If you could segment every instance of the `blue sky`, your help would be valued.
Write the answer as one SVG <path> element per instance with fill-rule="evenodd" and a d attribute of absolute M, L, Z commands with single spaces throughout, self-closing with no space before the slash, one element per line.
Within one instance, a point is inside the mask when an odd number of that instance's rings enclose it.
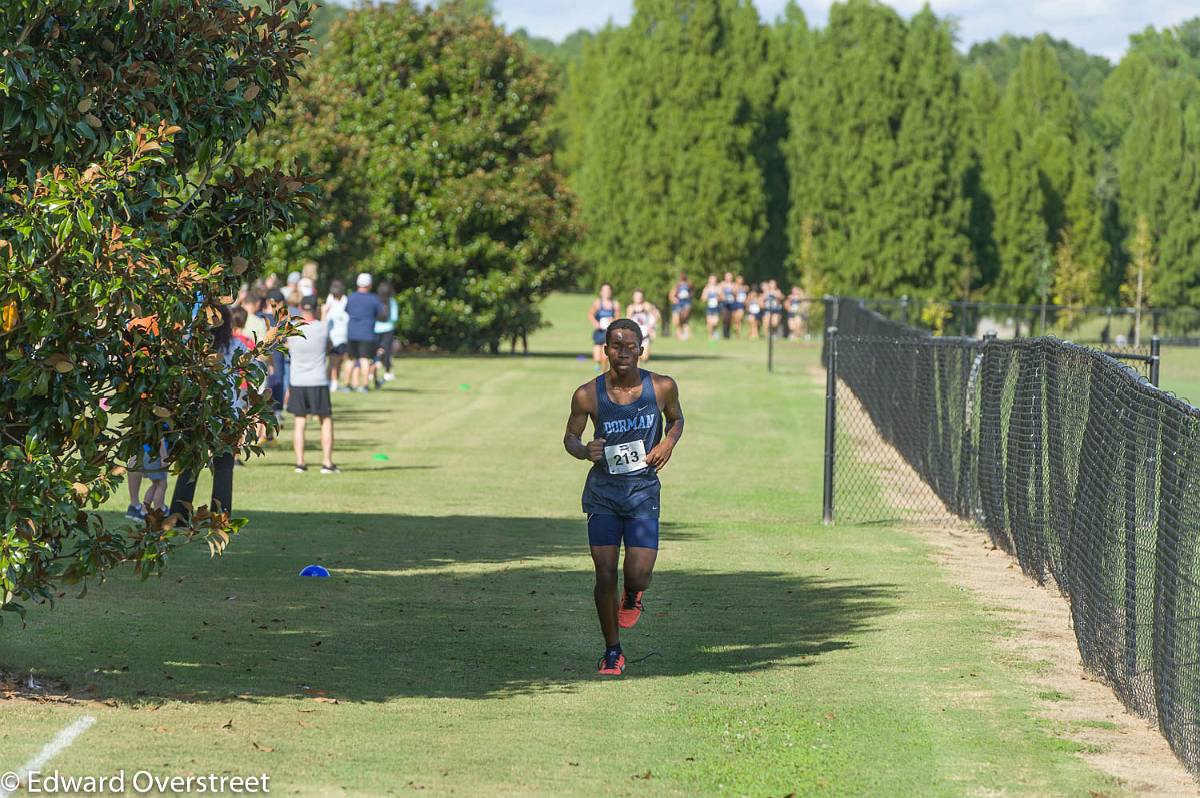
<path fill-rule="evenodd" d="M 1089 51 L 1118 60 L 1125 49 L 1128 35 L 1150 25 L 1161 27 L 1176 24 L 1190 17 L 1200 15 L 1200 2 L 1194 0 L 932 0 L 930 5 L 939 16 L 952 16 L 958 20 L 960 44 L 964 46 L 1008 32 L 1024 35 L 1047 32 L 1058 38 L 1065 38 Z M 610 19 L 620 24 L 629 20 L 634 0 L 494 0 L 500 19 L 509 30 L 524 28 L 534 34 L 558 40 L 580 27 L 598 28 Z M 823 26 L 831 3 L 824 0 L 801 0 L 800 4 L 812 25 Z M 785 6 L 787 0 L 754 0 L 764 19 L 773 19 Z M 907 17 L 920 9 L 924 0 L 892 0 L 891 5 Z"/>

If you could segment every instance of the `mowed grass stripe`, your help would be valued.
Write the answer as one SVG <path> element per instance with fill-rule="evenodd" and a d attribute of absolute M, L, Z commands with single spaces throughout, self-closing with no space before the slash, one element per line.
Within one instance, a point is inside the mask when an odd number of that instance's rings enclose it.
<path fill-rule="evenodd" d="M 563 352 L 559 357 L 405 358 L 398 363 L 399 380 L 380 394 L 338 397 L 341 476 L 293 475 L 289 445 L 237 472 L 237 502 L 253 523 L 218 562 L 197 549 L 181 552 L 168 576 L 142 584 L 125 574 L 52 612 L 34 611 L 27 629 L 4 625 L 1 663 L 64 677 L 77 690 L 119 700 L 119 708 L 87 705 L 98 725 L 57 761 L 64 771 L 88 774 L 146 767 L 162 772 L 272 773 L 274 793 L 308 795 L 405 793 L 485 795 L 1080 795 L 1117 792 L 1033 715 L 1036 693 L 991 642 L 1006 631 L 999 620 L 943 578 L 922 543 L 894 529 L 819 526 L 823 394 L 799 360 L 815 363 L 816 349 L 790 348 L 784 374 L 766 375 L 764 342 L 660 341 L 650 366 L 679 378 L 689 428 L 664 477 L 665 541 L 645 620 L 624 638 L 631 659 L 659 650 L 617 682 L 599 682 L 592 673 L 599 648 L 579 492 L 586 468 L 561 451 L 561 437 L 571 390 L 591 377 L 583 318 L 587 297 L 559 295 L 546 304 L 552 327 L 531 339 L 536 352 Z M 18 766 L 79 712 L 79 707 L 11 704 L 5 717 L 6 755 Z M 296 571 L 313 561 L 333 568 L 331 580 L 300 580 Z"/>

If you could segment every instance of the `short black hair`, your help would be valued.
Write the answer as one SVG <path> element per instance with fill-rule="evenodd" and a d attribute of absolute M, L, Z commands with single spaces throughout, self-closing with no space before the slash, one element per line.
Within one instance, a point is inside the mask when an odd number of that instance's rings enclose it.
<path fill-rule="evenodd" d="M 605 345 L 607 346 L 611 341 L 611 335 L 613 331 L 618 329 L 631 331 L 636 335 L 638 346 L 641 347 L 643 340 L 641 328 L 638 324 L 631 319 L 627 318 L 623 318 L 613 321 L 607 328 L 605 334 Z"/>

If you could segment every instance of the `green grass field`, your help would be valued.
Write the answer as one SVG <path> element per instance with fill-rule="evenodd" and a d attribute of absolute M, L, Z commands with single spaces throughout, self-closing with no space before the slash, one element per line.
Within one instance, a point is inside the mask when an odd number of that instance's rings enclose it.
<path fill-rule="evenodd" d="M 1027 682 L 1030 665 L 1001 652 L 1005 621 L 948 580 L 921 541 L 903 530 L 820 526 L 822 389 L 809 372 L 817 347 L 780 347 L 780 374 L 767 376 L 763 342 L 661 342 L 650 365 L 679 379 L 687 432 L 665 474 L 663 548 L 645 619 L 623 640 L 630 660 L 657 652 L 612 682 L 593 674 L 600 649 L 579 493 L 586 469 L 560 446 L 571 390 L 592 376 L 583 319 L 587 297 L 558 295 L 546 307 L 553 326 L 532 338 L 530 357 L 402 359 L 397 381 L 378 394 L 336 398 L 341 476 L 292 473 L 290 452 L 282 448 L 238 471 L 235 504 L 252 523 L 218 561 L 199 546 L 180 553 L 167 576 L 144 583 L 124 573 L 53 609 L 31 611 L 26 629 L 11 620 L 0 627 L 0 663 L 9 670 L 66 681 L 77 704 L 10 701 L 4 707 L 2 770 L 19 767 L 72 720 L 91 714 L 98 722 L 48 767 L 78 775 L 147 768 L 158 774 L 269 773 L 276 794 L 636 795 L 1116 795 L 1121 788 L 1083 763 L 1074 744 L 1037 717 L 1038 689 Z M 334 579 L 301 579 L 296 573 L 310 562 L 330 566 Z"/>

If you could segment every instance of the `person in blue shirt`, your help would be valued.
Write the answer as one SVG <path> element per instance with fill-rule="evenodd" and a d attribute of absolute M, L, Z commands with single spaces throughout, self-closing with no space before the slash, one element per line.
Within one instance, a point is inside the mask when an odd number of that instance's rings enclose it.
<path fill-rule="evenodd" d="M 370 381 L 372 362 L 378 349 L 378 337 L 375 332 L 375 323 L 387 318 L 387 307 L 372 290 L 373 279 L 369 273 L 360 273 L 356 280 L 356 291 L 347 298 L 346 311 L 349 317 L 347 328 L 347 355 L 351 362 L 348 383 L 351 388 L 363 393 L 367 392 Z"/>
<path fill-rule="evenodd" d="M 672 323 L 677 340 L 687 340 L 690 336 L 689 322 L 692 304 L 692 286 L 685 273 L 681 271 L 677 282 L 670 289 L 669 296 L 672 312 Z"/>

